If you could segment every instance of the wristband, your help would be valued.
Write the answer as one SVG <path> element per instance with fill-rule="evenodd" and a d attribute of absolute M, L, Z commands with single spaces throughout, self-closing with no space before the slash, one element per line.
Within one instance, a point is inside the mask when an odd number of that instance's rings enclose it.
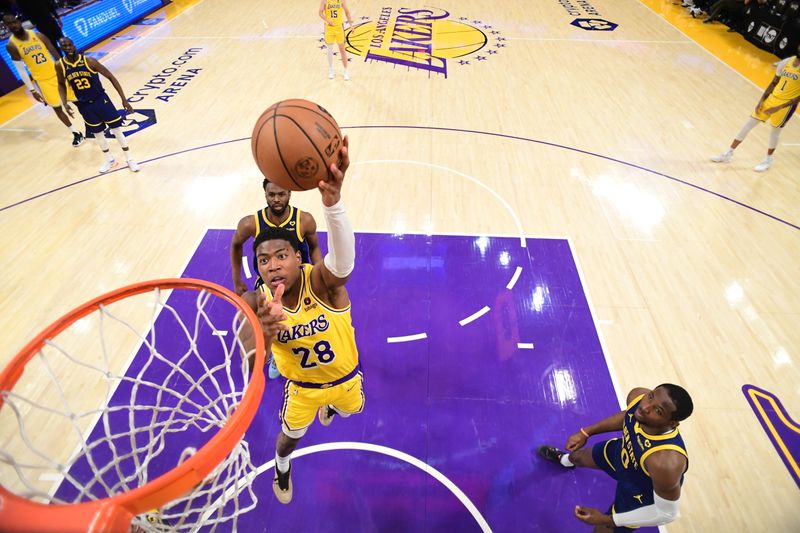
<path fill-rule="evenodd" d="M 580 432 L 582 433 L 584 437 L 588 438 L 591 436 L 582 428 L 580 428 Z"/>

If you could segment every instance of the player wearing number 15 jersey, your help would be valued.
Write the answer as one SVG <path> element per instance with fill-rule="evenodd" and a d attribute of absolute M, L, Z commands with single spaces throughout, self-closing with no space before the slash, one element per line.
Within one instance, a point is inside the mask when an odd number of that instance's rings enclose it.
<path fill-rule="evenodd" d="M 54 58 L 60 57 L 50 40 L 42 34 L 24 29 L 20 20 L 12 14 L 3 14 L 3 22 L 12 34 L 5 48 L 12 59 L 22 81 L 35 99 L 52 108 L 63 124 L 69 128 L 73 135 L 73 146 L 77 147 L 83 143 L 84 137 L 71 122 L 66 110 L 71 114 L 67 101 L 75 100 L 71 90 L 67 91 L 66 96 L 63 102 L 59 94 Z"/>
<path fill-rule="evenodd" d="M 290 455 L 317 415 L 322 424 L 328 426 L 335 415 L 345 417 L 362 411 L 364 406 L 361 369 L 350 312 L 350 300 L 345 285 L 355 265 L 355 237 L 341 200 L 340 191 L 349 162 L 347 149 L 348 141 L 345 137 L 340 154 L 341 166 L 332 164 L 327 178 L 319 184 L 328 232 L 328 253 L 323 260 L 313 265 L 302 263 L 297 232 L 280 227 L 267 227 L 256 236 L 253 249 L 259 274 L 264 283 L 255 291 L 245 293 L 243 297 L 259 315 L 266 341 L 270 342 L 275 361 L 281 374 L 287 378 L 281 412 L 282 429 L 276 443 L 276 467 L 273 489 L 280 503 L 290 503 L 292 496 Z M 270 313 L 275 309 L 280 310 L 276 316 Z"/>
<path fill-rule="evenodd" d="M 344 22 L 346 18 L 348 24 L 352 27 L 352 18 L 346 0 L 320 0 L 319 15 L 325 23 L 324 28 L 324 38 L 327 48 L 329 71 L 329 79 L 334 79 L 333 56 L 333 45 L 337 44 L 344 69 L 343 78 L 345 81 L 349 81 L 348 66 L 348 59 L 346 51 L 345 42 Z"/>

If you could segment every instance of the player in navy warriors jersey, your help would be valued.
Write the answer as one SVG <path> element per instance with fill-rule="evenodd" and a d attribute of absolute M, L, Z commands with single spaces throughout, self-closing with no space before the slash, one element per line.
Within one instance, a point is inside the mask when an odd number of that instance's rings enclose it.
<path fill-rule="evenodd" d="M 328 251 L 323 260 L 312 265 L 302 263 L 296 233 L 279 227 L 268 227 L 255 238 L 254 248 L 259 274 L 265 282 L 259 290 L 245 293 L 243 297 L 259 315 L 265 340 L 269 343 L 280 372 L 287 378 L 281 415 L 282 427 L 276 442 L 276 464 L 273 490 L 278 500 L 285 505 L 292 500 L 292 492 L 290 456 L 316 416 L 324 426 L 329 425 L 336 414 L 344 417 L 363 411 L 364 399 L 358 351 L 350 315 L 350 300 L 345 285 L 355 265 L 355 237 L 341 200 L 341 190 L 345 172 L 349 165 L 348 140 L 345 136 L 340 154 L 341 165 L 332 164 L 327 178 L 319 183 L 328 234 Z"/>
<path fill-rule="evenodd" d="M 60 60 L 56 70 L 58 78 L 59 90 L 62 96 L 66 93 L 67 83 L 74 92 L 77 100 L 76 104 L 86 124 L 87 137 L 94 138 L 105 156 L 104 162 L 99 171 L 105 173 L 117 167 L 118 163 L 110 152 L 108 145 L 103 134 L 106 128 L 110 128 L 122 148 L 126 158 L 128 167 L 133 172 L 139 171 L 139 166 L 132 157 L 127 141 L 120 128 L 122 119 L 103 87 L 99 75 L 101 74 L 111 81 L 118 93 L 126 111 L 133 112 L 133 108 L 127 100 L 120 84 L 113 74 L 95 59 L 78 53 L 71 39 L 64 37 L 58 41 L 65 54 Z"/>
<path fill-rule="evenodd" d="M 314 264 L 322 260 L 316 232 L 316 222 L 312 215 L 290 205 L 291 192 L 281 188 L 264 178 L 262 184 L 267 202 L 267 206 L 254 214 L 243 217 L 239 222 L 230 246 L 230 255 L 234 290 L 242 296 L 248 289 L 241 276 L 243 251 L 243 245 L 248 239 L 253 238 L 269 227 L 281 227 L 296 233 L 299 243 L 302 263 Z M 275 360 L 271 356 L 268 374 L 271 380 L 280 376 Z M 258 276 L 253 289 L 257 290 L 263 283 L 262 278 Z M 254 270 L 258 272 L 255 256 L 253 260 Z"/>
<path fill-rule="evenodd" d="M 537 452 L 546 459 L 569 469 L 577 466 L 601 469 L 617 481 L 616 495 L 610 510 L 606 513 L 590 507 L 576 506 L 574 513 L 579 520 L 595 526 L 594 531 L 629 531 L 635 527 L 665 525 L 678 517 L 679 500 L 684 474 L 688 468 L 688 456 L 678 429 L 679 422 L 692 414 L 693 402 L 683 387 L 671 384 L 662 384 L 652 390 L 638 388 L 629 392 L 627 408 L 595 424 L 582 428 L 567 439 L 567 452 L 551 446 L 541 446 Z M 622 436 L 597 443 L 590 449 L 583 448 L 590 435 L 622 430 Z"/>

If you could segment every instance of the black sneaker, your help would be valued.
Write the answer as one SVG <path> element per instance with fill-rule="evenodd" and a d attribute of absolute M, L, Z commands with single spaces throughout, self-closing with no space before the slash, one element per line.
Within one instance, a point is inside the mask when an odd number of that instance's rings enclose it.
<path fill-rule="evenodd" d="M 565 467 L 561 462 L 561 457 L 569 452 L 564 451 L 552 446 L 545 446 L 547 445 L 538 447 L 537 453 L 546 460 L 557 464 L 563 468 L 567 468 L 572 469 L 576 467 L 574 466 Z"/>
<path fill-rule="evenodd" d="M 78 147 L 84 142 L 85 138 L 81 133 L 77 132 L 73 132 L 73 139 L 72 146 L 74 147 Z"/>
<path fill-rule="evenodd" d="M 278 501 L 284 504 L 291 503 L 293 491 L 291 479 L 291 463 L 289 468 L 286 473 L 281 473 L 278 469 L 276 464 L 275 471 L 275 476 L 273 482 L 273 491 Z"/>

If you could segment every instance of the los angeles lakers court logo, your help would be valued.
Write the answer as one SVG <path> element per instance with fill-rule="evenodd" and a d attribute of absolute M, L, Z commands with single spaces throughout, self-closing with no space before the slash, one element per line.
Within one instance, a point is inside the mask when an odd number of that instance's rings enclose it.
<path fill-rule="evenodd" d="M 466 17 L 453 18 L 448 11 L 437 8 L 426 8 L 422 9 L 383 7 L 376 21 L 363 17 L 364 22 L 354 25 L 346 34 L 346 46 L 349 54 L 363 57 L 365 62 L 377 64 L 405 67 L 411 70 L 446 76 L 454 66 L 460 67 L 481 62 L 500 52 L 506 46 L 505 39 L 497 29 L 481 20 L 473 20 Z"/>

